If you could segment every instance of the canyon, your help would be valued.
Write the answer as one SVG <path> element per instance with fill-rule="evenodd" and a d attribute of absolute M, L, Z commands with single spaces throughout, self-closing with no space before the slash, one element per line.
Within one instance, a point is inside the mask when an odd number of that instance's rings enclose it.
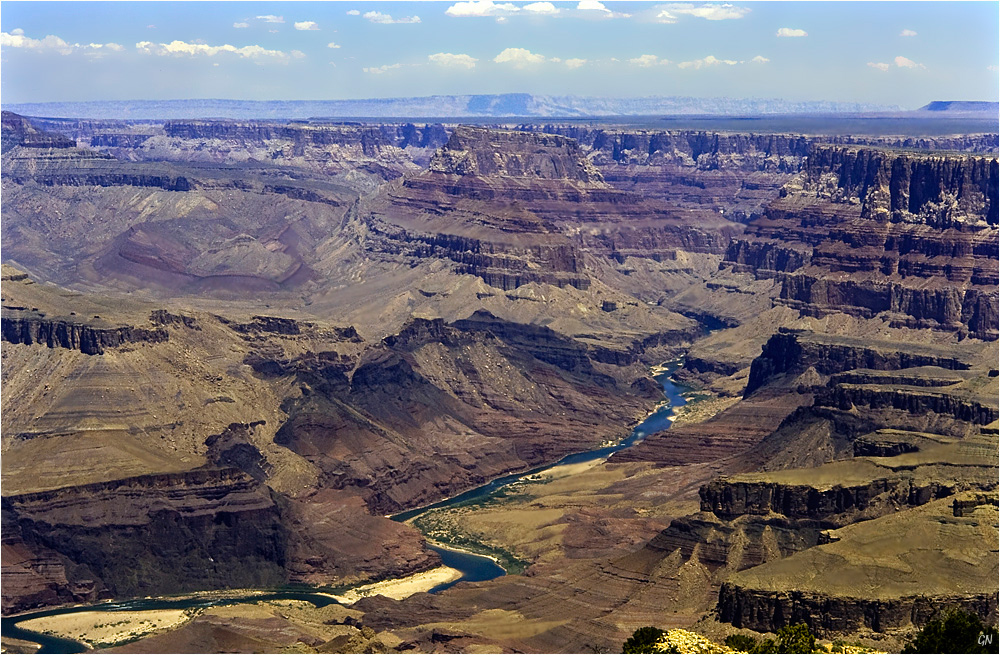
<path fill-rule="evenodd" d="M 111 652 L 303 649 L 307 650 L 608 652 L 642 625 L 691 629 L 716 640 L 805 622 L 820 637 L 847 637 L 890 652 L 944 607 L 961 607 L 997 623 L 998 185 L 997 134 L 841 135 L 650 129 L 610 124 L 496 122 L 491 125 L 333 121 L 37 119 L 4 112 L 2 325 L 3 615 L 110 599 L 296 585 L 328 590 L 407 575 L 441 565 L 417 523 L 391 521 L 386 515 L 427 506 L 497 478 L 619 441 L 664 398 L 649 368 L 673 360 L 672 378 L 690 390 L 672 426 L 594 463 L 527 476 L 491 500 L 432 510 L 437 529 L 524 562 L 524 572 L 395 599 L 367 596 L 348 608 L 243 604 L 209 611 Z"/>

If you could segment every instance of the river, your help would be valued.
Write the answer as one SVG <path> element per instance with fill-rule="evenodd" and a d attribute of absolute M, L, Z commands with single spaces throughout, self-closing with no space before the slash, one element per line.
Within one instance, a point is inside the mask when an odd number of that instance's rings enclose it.
<path fill-rule="evenodd" d="M 79 653 L 87 650 L 83 643 L 47 635 L 17 627 L 18 623 L 35 618 L 86 611 L 135 611 L 157 609 L 180 609 L 215 606 L 274 599 L 304 600 L 320 607 L 336 602 L 330 595 L 303 590 L 272 591 L 258 595 L 244 594 L 240 595 L 169 599 L 141 599 L 100 603 L 93 605 L 58 608 L 3 618 L 0 622 L 2 636 L 40 643 L 39 653 Z M 680 365 L 679 360 L 658 367 L 653 376 L 661 385 L 666 400 L 632 430 L 631 434 L 619 443 L 566 456 L 557 462 L 528 471 L 501 477 L 445 500 L 423 507 L 396 514 L 389 518 L 402 522 L 415 518 L 424 512 L 472 500 L 484 499 L 504 488 L 528 476 L 537 475 L 557 466 L 608 459 L 614 453 L 634 445 L 649 435 L 669 428 L 674 410 L 687 402 L 683 395 L 684 388 L 673 380 L 672 375 Z M 436 593 L 463 581 L 484 581 L 505 575 L 506 571 L 491 558 L 435 544 L 429 547 L 439 554 L 444 564 L 460 571 L 463 575 L 454 581 L 433 587 L 429 593 Z"/>

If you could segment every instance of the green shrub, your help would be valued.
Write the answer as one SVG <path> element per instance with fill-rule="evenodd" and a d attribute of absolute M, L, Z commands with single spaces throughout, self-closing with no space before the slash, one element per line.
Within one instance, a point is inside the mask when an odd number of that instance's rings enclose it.
<path fill-rule="evenodd" d="M 799 654 L 804 653 L 813 653 L 816 649 L 816 638 L 810 631 L 807 624 L 803 623 L 792 626 L 785 626 L 777 631 L 778 642 L 777 643 L 778 652 Z"/>
<path fill-rule="evenodd" d="M 997 636 L 998 632 L 996 626 L 985 626 L 977 615 L 960 610 L 954 610 L 942 619 L 936 619 L 929 622 L 903 650 L 903 653 L 996 653 L 998 645 Z"/>
<path fill-rule="evenodd" d="M 772 639 L 768 638 L 764 638 L 757 643 L 753 649 L 748 652 L 753 653 L 770 654 L 773 653 L 781 653 L 776 642 Z"/>
<path fill-rule="evenodd" d="M 657 628 L 650 626 L 646 626 L 636 630 L 631 637 L 626 640 L 623 645 L 623 653 L 627 654 L 638 653 L 655 653 L 655 643 L 667 633 Z"/>
<path fill-rule="evenodd" d="M 735 634 L 727 636 L 724 642 L 726 646 L 736 651 L 740 651 L 748 653 L 752 653 L 757 645 L 757 640 L 750 636 L 739 634 Z"/>

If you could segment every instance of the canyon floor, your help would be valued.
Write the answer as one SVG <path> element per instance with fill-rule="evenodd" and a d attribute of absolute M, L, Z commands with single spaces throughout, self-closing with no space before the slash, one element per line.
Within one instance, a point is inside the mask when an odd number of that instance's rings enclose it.
<path fill-rule="evenodd" d="M 343 604 L 256 598 L 199 608 L 67 614 L 22 621 L 110 652 L 616 652 L 638 627 L 687 628 L 720 643 L 729 634 L 764 634 L 801 622 L 819 636 L 891 652 L 942 611 L 960 607 L 996 624 L 998 595 L 998 135 L 916 134 L 751 133 L 572 123 L 467 125 L 302 121 L 106 121 L 27 118 L 3 112 L 2 429 L 3 617 L 103 601 L 249 590 L 308 589 L 339 595 Z M 603 459 L 545 469 L 482 499 L 429 510 L 406 522 L 389 519 L 510 474 L 527 472 L 622 439 L 664 399 L 655 375 L 668 360 L 686 400 L 669 427 Z M 455 576 L 427 540 L 493 554 L 511 574 L 425 593 Z M 7 652 L 34 652 L 29 642 L 4 636 Z"/>

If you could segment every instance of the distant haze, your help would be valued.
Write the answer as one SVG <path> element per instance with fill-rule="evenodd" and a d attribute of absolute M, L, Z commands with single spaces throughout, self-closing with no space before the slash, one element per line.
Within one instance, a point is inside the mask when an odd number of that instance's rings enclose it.
<path fill-rule="evenodd" d="M 658 97 L 628 99 L 603 97 L 537 96 L 526 94 L 503 94 L 499 95 L 441 96 L 410 98 L 315 101 L 172 100 L 158 101 L 130 101 L 3 104 L 4 109 L 25 115 L 65 118 L 173 119 L 180 118 L 288 119 L 369 117 L 374 118 L 556 117 L 560 118 L 583 117 L 677 115 L 745 115 L 863 113 L 897 111 L 898 107 L 862 103 L 794 102 L 777 99 L 754 99 Z"/>

